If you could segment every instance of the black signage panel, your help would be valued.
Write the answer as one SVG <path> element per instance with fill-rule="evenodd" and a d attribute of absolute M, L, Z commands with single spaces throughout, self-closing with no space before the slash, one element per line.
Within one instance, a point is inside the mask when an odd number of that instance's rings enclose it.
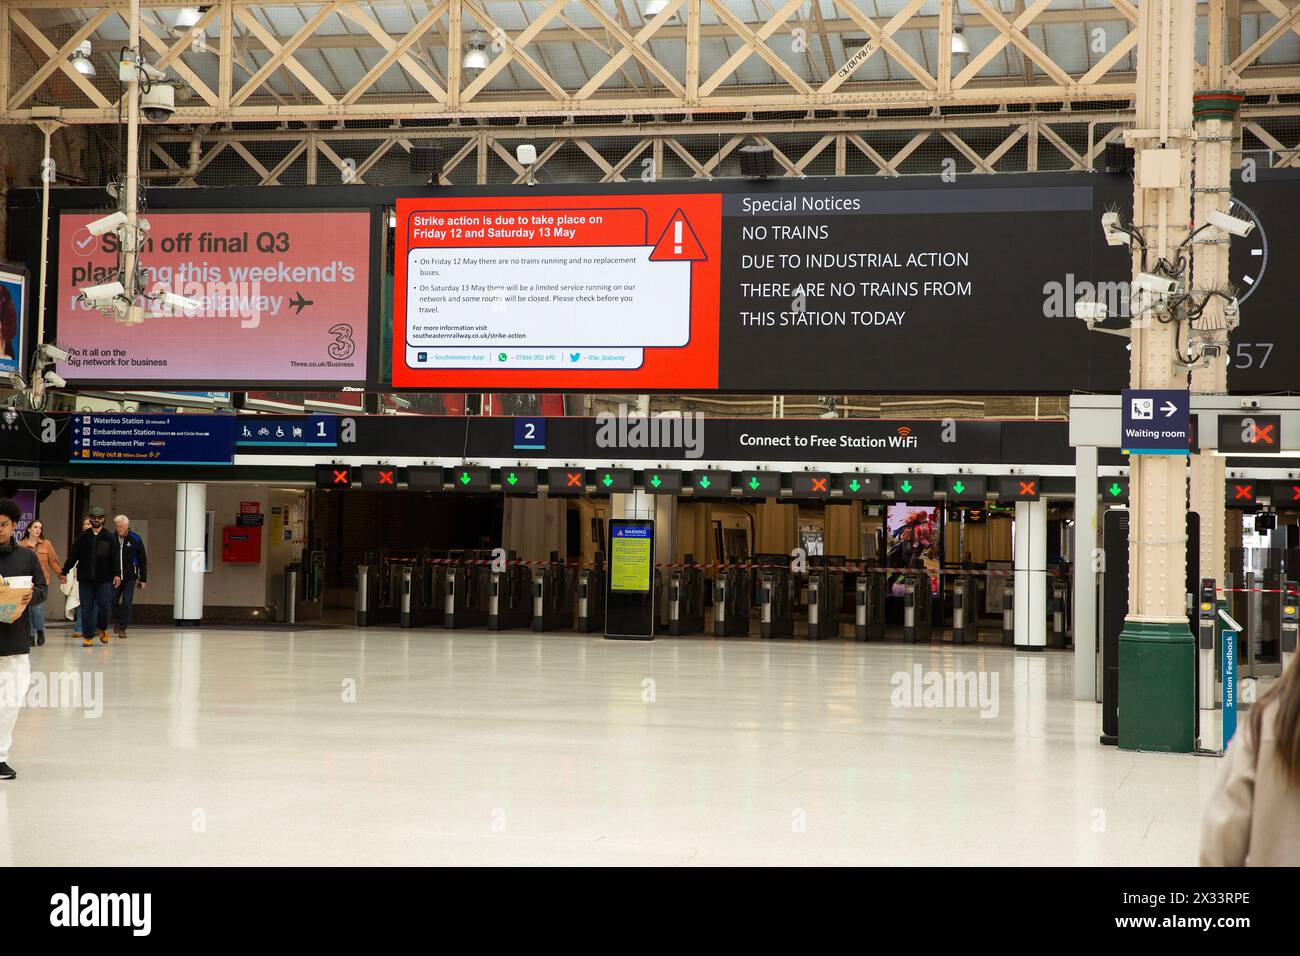
<path fill-rule="evenodd" d="M 552 497 L 573 497 L 585 495 L 586 491 L 587 472 L 584 468 L 578 467 L 565 468 L 557 467 L 547 468 L 547 475 L 548 495 Z"/>
<path fill-rule="evenodd" d="M 894 475 L 892 485 L 896 499 L 908 501 L 933 499 L 934 495 L 933 476 L 907 474 L 907 475 Z"/>
<path fill-rule="evenodd" d="M 1258 479 L 1228 479 L 1225 484 L 1226 500 L 1228 506 L 1247 507 L 1255 505 L 1259 496 L 1264 492 L 1264 486 Z"/>
<path fill-rule="evenodd" d="M 1300 507 L 1300 480 L 1273 482 L 1270 491 L 1271 502 L 1276 507 L 1288 507 L 1295 508 Z"/>
<path fill-rule="evenodd" d="M 1129 479 L 1125 477 L 1100 477 L 1098 483 L 1102 501 L 1111 504 L 1127 504 L 1129 496 Z"/>
<path fill-rule="evenodd" d="M 748 497 L 769 498 L 779 497 L 781 493 L 781 476 L 778 472 L 764 471 L 750 471 L 741 473 L 739 485 L 742 494 Z"/>
<path fill-rule="evenodd" d="M 802 472 L 793 472 L 791 476 L 791 489 L 793 497 L 804 498 L 825 498 L 830 496 L 833 484 L 833 477 L 830 473 Z"/>
<path fill-rule="evenodd" d="M 682 472 L 674 469 L 646 470 L 643 475 L 643 487 L 648 493 L 674 495 L 681 493 L 683 483 Z"/>
<path fill-rule="evenodd" d="M 725 497 L 730 494 L 732 486 L 732 475 L 729 471 L 703 470 L 691 472 L 691 486 L 696 496 L 719 497 Z"/>
<path fill-rule="evenodd" d="M 531 467 L 518 467 L 512 468 L 502 467 L 501 472 L 501 489 L 508 495 L 531 496 L 536 494 L 538 490 L 538 469 Z"/>
<path fill-rule="evenodd" d="M 883 488 L 881 476 L 875 474 L 849 473 L 840 475 L 841 490 L 846 497 L 868 499 L 881 499 Z"/>
<path fill-rule="evenodd" d="M 586 483 L 594 488 L 597 494 L 624 494 L 634 492 L 634 473 L 632 469 L 618 468 L 608 469 L 588 469 Z"/>
<path fill-rule="evenodd" d="M 946 492 L 948 500 L 977 501 L 983 501 L 987 493 L 987 478 L 983 476 L 959 475 L 954 475 L 946 477 Z"/>
<path fill-rule="evenodd" d="M 399 482 L 399 476 L 397 467 L 390 465 L 363 465 L 358 467 L 357 472 L 362 489 L 371 490 L 396 490 Z"/>
<path fill-rule="evenodd" d="M 606 611 L 605 634 L 606 638 L 652 640 L 654 636 L 655 587 L 658 576 L 654 571 L 654 524 L 653 520 L 613 519 L 609 522 L 610 550 L 606 583 Z"/>
<path fill-rule="evenodd" d="M 998 498 L 1002 501 L 1037 501 L 1041 495 L 1040 480 L 1039 476 L 1033 476 L 1011 475 L 1013 476 L 999 476 L 998 481 Z"/>
<path fill-rule="evenodd" d="M 352 484 L 352 466 L 339 464 L 316 464 L 315 469 L 315 481 L 317 489 L 323 490 L 328 489 L 343 489 L 350 488 Z"/>
<path fill-rule="evenodd" d="M 448 472 L 453 490 L 461 492 L 485 492 L 491 490 L 491 474 L 489 468 L 477 466 L 462 466 L 457 468 L 449 469 Z"/>
<path fill-rule="evenodd" d="M 1218 450 L 1222 453 L 1253 454 L 1281 454 L 1281 415 L 1255 414 L 1251 415 L 1219 415 L 1218 420 Z"/>
<path fill-rule="evenodd" d="M 443 468 L 436 466 L 409 466 L 406 470 L 406 482 L 409 489 L 415 491 L 440 492 L 444 490 L 445 477 Z"/>

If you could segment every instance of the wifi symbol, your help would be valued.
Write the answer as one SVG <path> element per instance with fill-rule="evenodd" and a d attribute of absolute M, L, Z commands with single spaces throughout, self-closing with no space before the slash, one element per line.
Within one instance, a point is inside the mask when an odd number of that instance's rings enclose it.
<path fill-rule="evenodd" d="M 896 428 L 896 433 L 901 437 L 907 438 L 910 435 L 912 430 L 910 426 L 905 425 L 901 425 Z"/>

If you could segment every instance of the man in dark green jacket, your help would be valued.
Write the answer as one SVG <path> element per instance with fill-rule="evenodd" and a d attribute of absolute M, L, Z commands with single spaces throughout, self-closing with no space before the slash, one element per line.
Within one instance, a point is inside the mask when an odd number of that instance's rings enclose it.
<path fill-rule="evenodd" d="M 21 507 L 11 499 L 0 497 L 0 576 L 7 580 L 16 577 L 28 578 L 32 583 L 31 589 L 15 605 L 0 607 L 0 659 L 0 780 L 14 779 L 16 774 L 7 763 L 15 724 L 26 695 L 30 679 L 29 651 L 31 636 L 31 623 L 28 608 L 44 603 L 47 595 L 46 579 L 34 552 L 17 544 L 16 530 L 23 513 Z"/>

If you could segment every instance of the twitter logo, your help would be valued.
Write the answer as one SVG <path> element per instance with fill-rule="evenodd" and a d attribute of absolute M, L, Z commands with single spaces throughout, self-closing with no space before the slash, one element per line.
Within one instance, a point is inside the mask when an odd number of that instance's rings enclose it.
<path fill-rule="evenodd" d="M 570 362 L 578 362 L 581 357 L 581 352 L 573 352 L 569 354 Z"/>

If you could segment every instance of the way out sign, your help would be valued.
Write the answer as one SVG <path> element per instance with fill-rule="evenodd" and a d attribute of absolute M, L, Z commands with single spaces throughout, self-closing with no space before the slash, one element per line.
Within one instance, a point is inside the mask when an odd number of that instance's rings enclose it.
<path fill-rule="evenodd" d="M 1188 455 L 1190 451 L 1190 393 L 1186 390 L 1168 389 L 1130 390 L 1122 392 L 1122 423 L 1121 448 L 1130 454 Z"/>

